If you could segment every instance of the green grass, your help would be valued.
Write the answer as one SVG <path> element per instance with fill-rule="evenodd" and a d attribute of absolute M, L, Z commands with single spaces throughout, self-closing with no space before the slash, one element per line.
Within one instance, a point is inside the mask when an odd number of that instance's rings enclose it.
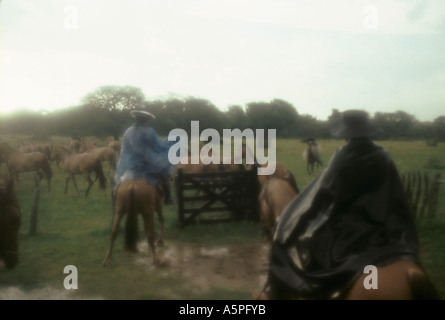
<path fill-rule="evenodd" d="M 79 272 L 79 289 L 70 293 L 69 298 L 141 299 L 251 299 L 251 293 L 248 289 L 242 290 L 229 290 L 216 287 L 204 292 L 194 290 L 182 276 L 158 272 L 145 264 L 134 264 L 135 257 L 130 257 L 123 249 L 123 227 L 116 242 L 111 265 L 104 269 L 101 264 L 108 246 L 111 220 L 110 185 L 104 192 L 95 183 L 88 197 L 83 196 L 87 186 L 83 177 L 76 177 L 81 195 L 76 194 L 70 181 L 68 194 L 64 195 L 65 183 L 65 176 L 61 169 L 53 166 L 54 174 L 51 193 L 46 190 L 46 182 L 42 181 L 38 215 L 37 235 L 29 235 L 29 215 L 34 195 L 34 179 L 32 174 L 22 174 L 20 180 L 20 185 L 16 188 L 22 213 L 22 223 L 20 231 L 20 263 L 13 271 L 0 266 L 0 297 L 2 288 L 17 287 L 25 291 L 36 290 L 49 287 L 64 293 L 63 281 L 66 276 L 63 272 L 65 265 L 76 265 Z M 179 229 L 175 205 L 164 206 L 166 244 L 171 241 L 216 247 L 227 244 L 252 243 L 260 240 L 260 227 L 257 223 L 241 222 L 190 225 Z M 445 188 L 442 184 L 437 215 L 434 219 L 417 220 L 419 236 L 421 243 L 421 260 L 443 297 L 445 297 L 445 227 Z M 445 177 L 444 143 L 432 148 L 421 141 L 408 142 L 384 141 L 379 143 L 389 151 L 400 172 L 413 170 L 440 173 Z M 308 174 L 302 155 L 305 145 L 298 139 L 282 139 L 277 142 L 277 160 L 287 165 L 296 177 L 300 191 L 323 169 L 317 168 L 313 175 Z M 330 156 L 345 142 L 337 140 L 321 140 L 324 165 L 328 163 Z M 58 137 L 63 144 L 68 138 Z M 433 161 L 435 167 L 431 168 L 431 159 L 440 159 Z M 1 169 L 3 174 L 6 170 L 4 164 Z"/>

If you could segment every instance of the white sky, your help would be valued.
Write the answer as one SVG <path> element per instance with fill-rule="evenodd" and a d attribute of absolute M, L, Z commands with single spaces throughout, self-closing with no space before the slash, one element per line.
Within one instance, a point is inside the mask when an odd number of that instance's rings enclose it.
<path fill-rule="evenodd" d="M 371 113 L 403 110 L 423 121 L 430 121 L 445 113 L 445 1 L 441 0 L 205 0 L 107 0 L 2 0 L 0 6 L 0 112 L 22 109 L 49 110 L 77 105 L 83 96 L 103 85 L 129 85 L 139 87 L 149 100 L 174 94 L 204 98 L 223 110 L 234 104 L 243 106 L 248 102 L 282 99 L 294 105 L 300 114 L 309 114 L 323 120 L 327 118 L 333 109 L 363 108 Z"/>

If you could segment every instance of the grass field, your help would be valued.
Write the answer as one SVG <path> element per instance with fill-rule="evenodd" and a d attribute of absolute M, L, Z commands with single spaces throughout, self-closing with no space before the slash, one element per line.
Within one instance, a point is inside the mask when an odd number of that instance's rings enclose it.
<path fill-rule="evenodd" d="M 251 299 L 252 287 L 230 288 L 215 285 L 198 291 L 183 273 L 156 269 L 151 265 L 148 253 L 130 256 L 123 251 L 123 229 L 117 240 L 111 265 L 104 269 L 101 264 L 108 246 L 111 220 L 110 185 L 104 192 L 95 183 L 88 197 L 76 194 L 71 183 L 68 194 L 64 194 L 65 174 L 53 164 L 52 192 L 47 191 L 45 182 L 41 183 L 37 235 L 29 235 L 30 221 L 29 217 L 35 188 L 33 174 L 23 174 L 16 189 L 22 213 L 22 223 L 20 231 L 20 263 L 13 271 L 0 266 L 0 299 L 9 297 L 39 299 L 247 299 Z M 187 244 L 204 247 L 209 250 L 230 245 L 246 245 L 261 242 L 260 225 L 252 222 L 230 222 L 210 225 L 198 224 L 179 229 L 175 205 L 164 206 L 165 226 L 165 238 L 167 249 L 170 244 Z M 419 219 L 417 223 L 421 247 L 421 260 L 443 297 L 445 297 L 445 206 L 445 187 L 442 183 L 436 218 L 430 219 Z M 422 141 L 384 141 L 379 143 L 388 150 L 400 172 L 415 170 L 445 175 L 445 143 L 432 148 Z M 300 191 L 316 176 L 307 173 L 302 154 L 305 145 L 298 140 L 283 140 L 277 142 L 277 160 L 287 165 L 296 177 Z M 65 290 L 62 283 L 67 275 L 62 272 L 67 265 L 77 266 L 79 290 Z M 324 165 L 333 153 L 344 142 L 336 140 L 321 140 Z M 77 180 L 81 192 L 86 189 L 86 182 L 81 176 Z M 3 140 L 10 141 L 12 146 L 16 146 L 17 138 L 3 137 Z M 3 164 L 0 172 L 5 173 L 6 169 Z M 58 138 L 62 143 L 69 139 Z M 141 259 L 149 262 L 136 263 Z"/>

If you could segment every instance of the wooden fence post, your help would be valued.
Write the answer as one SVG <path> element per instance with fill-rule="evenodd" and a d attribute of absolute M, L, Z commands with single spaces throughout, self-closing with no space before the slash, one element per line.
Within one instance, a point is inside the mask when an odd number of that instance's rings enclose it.
<path fill-rule="evenodd" d="M 424 188 L 424 192 L 422 204 L 420 214 L 419 216 L 422 218 L 425 216 L 425 211 L 427 207 L 429 190 L 429 178 L 427 173 L 425 173 L 424 176 L 424 183 L 425 187 Z"/>
<path fill-rule="evenodd" d="M 184 193 L 183 184 L 183 171 L 181 167 L 177 172 L 177 176 L 175 178 L 175 185 L 177 192 L 177 204 L 178 216 L 179 222 L 181 226 L 184 225 L 185 219 L 184 214 L 183 191 Z"/>
<path fill-rule="evenodd" d="M 439 190 L 440 178 L 440 174 L 436 174 L 433 179 L 431 185 L 430 193 L 429 198 L 428 207 L 429 218 L 431 218 L 435 217 L 436 213 L 437 205 Z"/>
<path fill-rule="evenodd" d="M 415 198 L 413 205 L 413 212 L 415 217 L 417 217 L 418 205 L 421 193 L 422 187 L 421 175 L 420 171 L 417 171 L 416 177 L 417 185 L 417 190 Z"/>
<path fill-rule="evenodd" d="M 40 177 L 36 174 L 34 178 L 35 184 L 35 190 L 33 204 L 31 209 L 30 222 L 30 227 L 29 231 L 31 235 L 35 235 L 36 233 L 37 228 L 38 212 L 38 207 L 40 195 Z"/>

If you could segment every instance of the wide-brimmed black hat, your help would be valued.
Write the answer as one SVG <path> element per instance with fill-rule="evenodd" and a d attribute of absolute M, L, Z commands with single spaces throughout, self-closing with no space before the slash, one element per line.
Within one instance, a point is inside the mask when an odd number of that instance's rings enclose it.
<path fill-rule="evenodd" d="M 148 111 L 140 110 L 132 110 L 130 113 L 130 115 L 134 118 L 142 120 L 145 119 L 155 119 L 155 116 L 149 112 Z"/>
<path fill-rule="evenodd" d="M 368 113 L 364 111 L 360 110 L 349 110 L 342 113 L 342 117 L 337 121 L 333 124 L 330 131 L 332 135 L 336 137 L 347 138 L 370 137 L 374 136 L 382 132 L 381 130 L 370 122 Z"/>

